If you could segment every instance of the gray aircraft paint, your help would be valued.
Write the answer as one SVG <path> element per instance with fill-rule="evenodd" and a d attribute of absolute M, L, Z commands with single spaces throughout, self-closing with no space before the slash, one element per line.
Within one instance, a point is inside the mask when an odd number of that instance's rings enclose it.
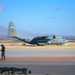
<path fill-rule="evenodd" d="M 58 45 L 64 44 L 68 42 L 69 41 L 62 37 L 56 37 L 55 35 L 51 36 L 41 36 L 33 37 L 32 39 L 27 37 L 24 38 L 17 36 L 17 33 L 13 22 L 9 22 L 8 33 L 8 37 L 10 37 L 15 38 L 28 43 L 31 44 L 35 44 L 39 46 L 39 45 L 43 45 L 43 46 L 47 44 L 60 44 Z"/>

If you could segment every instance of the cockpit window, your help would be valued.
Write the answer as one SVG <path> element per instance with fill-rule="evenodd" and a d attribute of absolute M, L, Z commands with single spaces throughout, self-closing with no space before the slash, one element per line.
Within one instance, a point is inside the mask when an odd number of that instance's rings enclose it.
<path fill-rule="evenodd" d="M 56 38 L 55 34 L 54 36 L 53 34 L 53 38 Z"/>

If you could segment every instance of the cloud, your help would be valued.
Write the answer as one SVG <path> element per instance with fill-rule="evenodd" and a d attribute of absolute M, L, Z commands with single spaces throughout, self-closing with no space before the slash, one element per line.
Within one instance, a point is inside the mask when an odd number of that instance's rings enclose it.
<path fill-rule="evenodd" d="M 2 4 L 0 4 L 0 12 L 4 12 L 4 5 Z"/>
<path fill-rule="evenodd" d="M 58 17 L 54 16 L 48 16 L 47 19 L 56 19 Z"/>
<path fill-rule="evenodd" d="M 50 16 L 47 16 L 46 19 L 57 19 L 57 17 L 55 13 L 59 11 L 65 10 L 64 7 L 56 7 L 58 8 L 54 8 L 52 12 L 50 12 Z"/>
<path fill-rule="evenodd" d="M 62 7 L 58 7 L 54 10 L 56 11 L 60 11 L 65 9 Z"/>
<path fill-rule="evenodd" d="M 52 17 L 53 16 L 48 16 L 47 19 L 51 19 Z"/>

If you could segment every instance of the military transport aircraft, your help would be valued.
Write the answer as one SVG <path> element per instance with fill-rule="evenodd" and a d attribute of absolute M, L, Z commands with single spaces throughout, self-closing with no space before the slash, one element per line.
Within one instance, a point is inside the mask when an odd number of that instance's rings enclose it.
<path fill-rule="evenodd" d="M 19 39 L 20 40 L 29 44 L 35 44 L 39 46 L 43 46 L 49 44 L 60 44 L 58 45 L 64 44 L 68 42 L 65 38 L 61 37 L 56 37 L 55 35 L 51 36 L 42 36 L 34 37 L 30 39 L 26 38 L 23 39 L 17 36 L 17 33 L 14 25 L 13 22 L 9 22 L 8 33 L 8 37 L 13 38 Z"/>

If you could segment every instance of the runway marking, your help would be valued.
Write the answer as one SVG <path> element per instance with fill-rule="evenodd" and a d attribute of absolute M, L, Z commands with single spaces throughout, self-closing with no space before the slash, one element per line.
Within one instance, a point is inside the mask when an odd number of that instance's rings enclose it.
<path fill-rule="evenodd" d="M 0 66 L 1 64 L 3 65 L 3 64 L 8 64 L 9 65 L 9 64 L 17 64 L 20 65 L 21 64 L 21 65 L 24 65 L 24 64 L 31 64 L 34 65 L 34 64 L 36 65 L 36 64 L 42 64 L 42 65 L 45 64 L 46 66 L 47 64 L 51 64 L 51 65 L 59 65 L 60 64 L 60 65 L 69 65 L 69 64 L 72 64 L 73 65 L 75 63 L 75 56 L 68 56 L 68 57 L 8 57 L 6 60 L 0 60 Z M 72 63 L 73 63 L 73 64 Z"/>
<path fill-rule="evenodd" d="M 58 60 L 56 61 L 60 60 L 61 61 L 66 60 L 64 61 L 69 60 L 75 60 L 75 56 L 61 56 L 59 57 L 60 56 L 56 57 L 51 56 L 53 57 L 47 56 L 34 56 L 36 57 L 32 56 L 28 56 L 30 57 L 7 57 L 5 61 L 55 61 Z M 3 61 L 2 59 L 1 61 Z"/>

